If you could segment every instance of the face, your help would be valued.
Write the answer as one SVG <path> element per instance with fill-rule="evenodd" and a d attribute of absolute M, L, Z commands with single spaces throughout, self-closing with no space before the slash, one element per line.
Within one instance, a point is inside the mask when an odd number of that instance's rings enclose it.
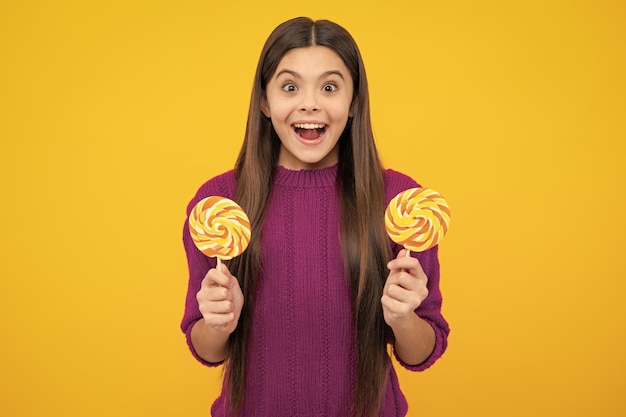
<path fill-rule="evenodd" d="M 338 163 L 338 141 L 345 128 L 350 115 L 353 92 L 353 80 L 347 68 L 340 57 L 331 48 L 320 46 L 291 49 L 283 58 L 267 85 L 266 97 L 261 106 L 265 116 L 271 119 L 273 126 L 281 141 L 281 146 L 278 163 L 283 167 L 294 170 L 325 168 Z"/>

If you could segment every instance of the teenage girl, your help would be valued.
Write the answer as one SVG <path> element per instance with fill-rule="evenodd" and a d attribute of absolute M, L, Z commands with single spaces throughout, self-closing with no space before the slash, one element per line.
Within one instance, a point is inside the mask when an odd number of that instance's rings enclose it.
<path fill-rule="evenodd" d="M 449 327 L 442 315 L 437 247 L 406 257 L 403 249 L 389 240 L 384 227 L 384 211 L 388 202 L 399 192 L 419 185 L 406 175 L 382 167 L 371 128 L 367 80 L 362 59 L 354 39 L 343 27 L 329 21 L 298 18 L 280 24 L 271 34 L 263 47 L 255 76 L 244 140 L 234 169 L 205 182 L 189 204 L 187 213 L 202 198 L 212 195 L 226 196 L 241 204 L 252 222 L 251 244 L 243 254 L 217 268 L 215 260 L 206 257 L 193 245 L 186 222 L 183 235 L 190 275 L 185 311 L 181 326 L 193 355 L 209 367 L 225 363 L 223 391 L 212 407 L 212 416 L 276 417 L 281 416 L 405 416 L 408 408 L 389 355 L 388 344 L 401 365 L 416 372 L 428 368 L 445 352 Z"/>

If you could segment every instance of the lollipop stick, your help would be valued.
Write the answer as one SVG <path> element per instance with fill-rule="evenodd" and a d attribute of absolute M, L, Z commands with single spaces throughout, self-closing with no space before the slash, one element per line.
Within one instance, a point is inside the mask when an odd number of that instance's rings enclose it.
<path fill-rule="evenodd" d="M 411 253 L 410 249 L 409 249 L 405 247 L 406 253 L 405 252 L 405 257 L 410 257 L 410 253 Z M 403 269 L 404 272 L 405 270 L 405 272 L 408 270 Z"/>
<path fill-rule="evenodd" d="M 222 265 L 221 258 L 217 257 L 217 262 L 216 269 L 221 272 L 222 272 Z"/>

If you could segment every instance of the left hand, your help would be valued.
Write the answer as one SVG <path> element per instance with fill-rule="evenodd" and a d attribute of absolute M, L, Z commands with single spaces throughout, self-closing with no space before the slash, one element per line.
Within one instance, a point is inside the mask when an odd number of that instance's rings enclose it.
<path fill-rule="evenodd" d="M 393 329 L 397 326 L 401 326 L 409 323 L 416 308 L 420 306 L 423 301 L 428 295 L 427 283 L 428 279 L 417 259 L 410 256 L 406 256 L 406 250 L 402 249 L 394 260 L 390 261 L 387 265 L 390 271 L 383 289 L 383 293 L 381 300 L 385 322 Z"/>

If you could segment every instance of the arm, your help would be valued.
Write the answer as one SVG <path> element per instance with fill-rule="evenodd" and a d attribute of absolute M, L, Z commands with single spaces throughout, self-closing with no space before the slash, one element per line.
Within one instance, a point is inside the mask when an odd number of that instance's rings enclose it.
<path fill-rule="evenodd" d="M 203 280 L 200 289 L 196 295 L 198 306 L 203 318 L 194 322 L 190 335 L 190 341 L 197 355 L 208 363 L 219 363 L 225 360 L 227 353 L 227 345 L 230 334 L 236 329 L 243 305 L 243 295 L 236 277 L 232 276 L 225 265 L 218 263 L 218 268 L 210 269 Z"/>
<path fill-rule="evenodd" d="M 440 313 L 440 304 L 436 300 L 436 294 L 432 294 L 429 300 L 429 281 L 419 261 L 415 258 L 406 256 L 406 251 L 402 250 L 397 257 L 388 264 L 390 272 L 386 282 L 381 300 L 385 320 L 394 333 L 396 355 L 403 365 L 414 370 L 421 370 L 427 368 L 442 354 L 445 349 L 448 327 Z M 419 313 L 421 309 L 428 310 L 426 316 L 435 315 L 440 318 L 441 324 L 435 324 L 430 317 L 421 317 Z M 430 284 L 435 289 L 438 294 L 438 281 Z"/>
<path fill-rule="evenodd" d="M 186 221 L 183 230 L 183 241 L 186 253 L 190 273 L 184 313 L 181 324 L 181 330 L 185 333 L 188 346 L 193 356 L 204 365 L 215 366 L 223 362 L 227 355 L 227 345 L 229 336 L 236 326 L 241 309 L 238 304 L 243 305 L 243 298 L 238 282 L 230 273 L 225 265 L 221 264 L 219 273 L 214 259 L 206 257 L 196 248 L 190 236 L 188 223 Z"/>
<path fill-rule="evenodd" d="M 435 334 L 433 329 L 430 324 L 415 314 L 408 316 L 405 322 L 399 323 L 392 328 L 394 334 L 395 342 L 394 346 L 396 353 L 401 361 L 405 364 L 411 366 L 416 366 L 422 363 L 432 354 L 435 344 Z"/>
<path fill-rule="evenodd" d="M 195 322 L 191 330 L 191 342 L 198 356 L 208 363 L 215 364 L 223 362 L 227 356 L 227 347 L 229 334 L 223 332 L 219 332 L 212 329 L 201 319 Z"/>
<path fill-rule="evenodd" d="M 209 258 L 200 252 L 193 242 L 190 235 L 188 219 L 191 211 L 197 202 L 206 197 L 213 195 L 220 195 L 230 198 L 234 197 L 235 184 L 234 171 L 229 171 L 223 174 L 213 178 L 201 186 L 194 197 L 187 206 L 187 217 L 184 223 L 182 239 L 188 264 L 189 276 L 185 307 L 180 327 L 185 336 L 189 348 L 194 357 L 205 365 L 214 366 L 220 364 L 226 357 L 229 332 L 224 333 L 224 328 L 218 329 L 211 325 L 211 318 L 206 314 L 210 314 L 212 309 L 207 303 L 221 300 L 208 298 L 211 288 L 220 286 L 219 282 L 209 283 L 209 277 L 217 267 L 215 258 Z M 234 301 L 236 293 L 228 295 L 222 294 L 222 301 Z M 222 285 L 226 287 L 230 285 L 228 281 L 218 277 L 218 281 L 222 280 Z M 223 275 L 231 276 L 226 267 L 222 266 Z M 239 290 L 238 283 L 236 288 L 230 290 Z M 233 328 L 236 324 L 236 319 Z"/>

